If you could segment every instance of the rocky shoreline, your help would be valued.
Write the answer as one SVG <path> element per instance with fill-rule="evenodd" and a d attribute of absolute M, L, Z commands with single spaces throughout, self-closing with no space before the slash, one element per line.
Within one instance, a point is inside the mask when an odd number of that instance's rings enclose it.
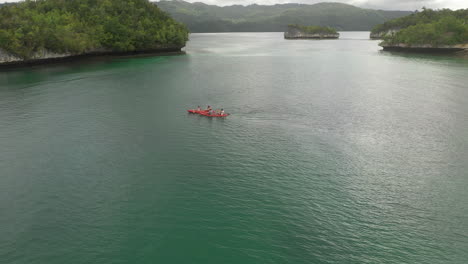
<path fill-rule="evenodd" d="M 284 38 L 287 39 L 337 39 L 339 38 L 339 34 L 305 34 L 290 36 L 285 34 Z"/>
<path fill-rule="evenodd" d="M 159 55 L 181 53 L 184 46 L 174 45 L 166 45 L 151 49 L 127 52 L 122 52 L 100 49 L 93 50 L 78 54 L 74 53 L 57 53 L 46 50 L 42 50 L 34 53 L 30 58 L 24 59 L 0 48 L 0 68 L 16 66 L 26 66 L 31 65 L 46 64 L 55 62 L 75 60 L 89 57 L 110 56 L 129 56 L 145 54 L 152 55 L 150 54 Z"/>
<path fill-rule="evenodd" d="M 383 50 L 388 51 L 399 51 L 408 52 L 431 53 L 455 53 L 459 52 L 463 53 L 468 52 L 468 44 L 446 45 L 434 46 L 429 44 L 419 45 L 409 45 L 401 43 L 399 44 L 390 44 L 380 43 L 379 46 L 383 47 Z"/>
<path fill-rule="evenodd" d="M 370 34 L 370 39 L 375 40 L 383 39 L 386 36 L 391 36 L 398 32 L 400 30 L 398 29 L 391 29 L 391 30 L 376 32 L 373 33 L 372 31 Z"/>

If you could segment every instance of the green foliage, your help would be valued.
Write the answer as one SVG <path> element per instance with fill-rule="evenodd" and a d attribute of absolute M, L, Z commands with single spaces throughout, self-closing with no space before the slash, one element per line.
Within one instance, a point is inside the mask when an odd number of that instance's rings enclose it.
<path fill-rule="evenodd" d="M 289 27 L 296 28 L 301 31 L 306 33 L 315 34 L 335 34 L 339 33 L 336 31 L 336 29 L 330 27 L 312 26 L 304 26 L 295 24 L 291 24 L 287 26 Z"/>
<path fill-rule="evenodd" d="M 302 4 L 280 4 L 268 6 L 254 4 L 254 5 L 245 6 L 237 5 L 221 7 L 202 3 L 190 3 L 182 1 L 162 1 L 157 3 L 160 8 L 170 14 L 176 19 L 186 24 L 191 32 L 283 32 L 287 24 L 315 25 L 332 27 L 338 30 L 370 30 L 374 25 L 383 23 L 388 20 L 407 15 L 411 13 L 407 11 L 388 11 L 364 9 L 350 5 L 339 3 L 321 3 L 312 5 Z"/>
<path fill-rule="evenodd" d="M 0 47 L 23 58 L 30 58 L 34 52 L 45 50 L 62 53 L 67 52 L 78 54 L 83 52 L 96 50 L 117 51 L 121 52 L 156 49 L 169 45 L 184 45 L 188 38 L 188 31 L 185 26 L 175 21 L 153 4 L 146 0 L 39 0 L 35 1 L 27 0 L 24 2 L 0 7 Z"/>
<path fill-rule="evenodd" d="M 461 44 L 468 43 L 468 9 L 453 11 L 446 9 L 436 11 L 429 9 L 424 9 L 423 11 L 406 17 L 393 20 L 383 24 L 375 28 L 375 32 L 379 32 L 378 30 L 400 29 L 396 34 L 384 36 L 384 44 L 397 44 L 420 45 L 429 44 L 433 46 Z"/>
<path fill-rule="evenodd" d="M 396 30 L 409 27 L 417 24 L 430 23 L 432 22 L 448 16 L 453 16 L 460 19 L 466 19 L 468 13 L 468 9 L 464 10 L 463 9 L 455 11 L 448 9 L 444 9 L 436 11 L 435 10 L 423 8 L 423 11 L 419 12 L 417 11 L 410 15 L 390 20 L 376 26 L 372 28 L 371 33 L 378 33 L 396 29 Z"/>

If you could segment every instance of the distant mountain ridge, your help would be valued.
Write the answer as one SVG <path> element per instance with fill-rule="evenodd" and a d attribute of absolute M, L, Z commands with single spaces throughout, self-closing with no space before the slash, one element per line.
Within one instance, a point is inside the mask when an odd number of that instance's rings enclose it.
<path fill-rule="evenodd" d="M 198 2 L 192 3 L 178 0 L 176 1 L 165 1 L 155 2 L 159 8 L 168 13 L 175 19 L 186 24 L 191 32 L 283 32 L 288 24 L 295 24 L 325 26 L 333 27 L 338 30 L 347 31 L 367 31 L 372 29 L 376 25 L 381 24 L 389 20 L 408 15 L 412 13 L 411 11 L 394 11 L 376 10 L 360 8 L 349 4 L 324 2 L 310 5 L 306 4 L 293 4 L 259 5 L 255 4 L 246 6 L 239 5 L 225 6 L 220 6 L 210 5 Z"/>

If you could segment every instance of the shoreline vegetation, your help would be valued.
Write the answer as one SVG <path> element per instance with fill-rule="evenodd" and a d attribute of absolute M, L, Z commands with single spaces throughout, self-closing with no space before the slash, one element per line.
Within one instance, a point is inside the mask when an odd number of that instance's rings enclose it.
<path fill-rule="evenodd" d="M 341 17 L 337 14 L 360 14 L 363 9 L 341 3 L 321 3 L 312 5 L 296 4 L 285 4 L 272 7 L 259 5 L 218 7 L 199 3 L 190 3 L 182 1 L 163 1 L 155 3 L 148 0 L 27 0 L 17 3 L 0 4 L 0 67 L 16 65 L 31 65 L 72 60 L 97 56 L 127 56 L 147 54 L 181 54 L 189 35 L 190 19 L 180 17 L 179 11 L 180 6 L 187 8 L 188 15 L 194 8 L 200 11 L 196 17 L 207 17 L 206 22 L 215 22 L 217 18 L 209 12 L 214 12 L 237 25 L 247 25 L 251 28 L 246 32 L 255 32 L 261 23 L 267 23 L 271 17 L 275 21 L 267 31 L 288 25 L 284 35 L 284 39 L 338 39 L 340 34 L 336 31 L 345 29 L 344 19 L 354 25 L 355 16 Z M 370 38 L 384 40 L 379 44 L 384 50 L 395 51 L 438 53 L 456 53 L 468 57 L 468 9 L 452 11 L 448 9 L 436 10 L 423 8 L 420 12 L 385 11 L 388 16 L 381 18 L 386 22 L 374 26 L 370 33 Z M 297 17 L 296 21 L 308 21 L 311 14 L 316 14 L 320 19 L 319 23 L 304 23 L 312 26 L 282 23 L 292 17 Z M 169 13 L 189 25 L 188 27 L 172 18 Z M 297 16 L 296 12 L 302 12 L 303 16 Z M 237 19 L 241 14 L 245 16 L 241 19 Z M 255 18 L 260 20 L 248 21 Z"/>
<path fill-rule="evenodd" d="M 56 0 L 27 0 L 19 3 L 4 5 L 0 7 L 0 64 L 35 64 L 43 62 L 71 59 L 80 57 L 110 55 L 124 55 L 148 53 L 149 54 L 173 52 L 180 52 L 188 39 L 188 31 L 186 26 L 176 21 L 156 6 L 147 0 L 76 0 L 72 1 Z"/>
<path fill-rule="evenodd" d="M 286 31 L 284 34 L 284 39 L 339 39 L 339 34 L 335 29 L 330 27 L 312 26 L 306 26 L 294 24 L 289 24 Z"/>
<path fill-rule="evenodd" d="M 383 40 L 379 45 L 385 49 L 383 50 L 402 51 L 427 52 L 453 52 L 468 51 L 468 9 L 464 9 L 453 11 L 448 9 L 436 10 L 423 8 L 423 11 L 412 14 L 408 16 L 388 21 L 373 28 L 370 35 L 371 39 L 381 39 Z"/>

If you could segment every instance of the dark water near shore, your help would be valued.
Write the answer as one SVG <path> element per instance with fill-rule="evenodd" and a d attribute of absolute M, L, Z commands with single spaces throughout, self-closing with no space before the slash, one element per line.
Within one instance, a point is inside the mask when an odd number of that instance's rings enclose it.
<path fill-rule="evenodd" d="M 119 59 L 42 66 L 0 72 L 0 263 L 355 263 L 467 263 L 468 252 L 468 60 L 439 56 L 381 53 L 376 41 L 367 40 L 368 32 L 342 33 L 341 40 L 283 40 L 281 33 L 192 34 L 186 55 Z M 225 119 L 212 119 L 184 113 L 186 108 L 207 104 L 223 107 L 233 115 Z"/>

